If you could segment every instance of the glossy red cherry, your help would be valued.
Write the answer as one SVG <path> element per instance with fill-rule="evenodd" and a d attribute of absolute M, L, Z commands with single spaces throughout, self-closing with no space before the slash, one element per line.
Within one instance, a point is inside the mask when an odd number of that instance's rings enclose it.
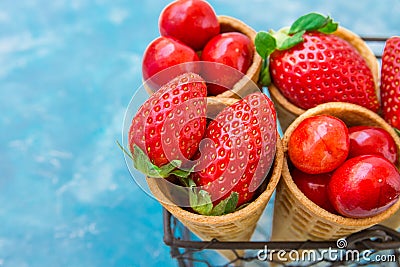
<path fill-rule="evenodd" d="M 144 80 L 146 80 L 162 70 L 167 68 L 178 64 L 187 62 L 198 61 L 199 58 L 195 51 L 181 42 L 177 40 L 170 38 L 161 36 L 152 41 L 145 50 L 143 59 L 142 64 L 142 71 Z M 192 69 L 187 71 L 193 71 Z"/>
<path fill-rule="evenodd" d="M 386 159 L 380 156 L 372 155 L 363 155 L 352 158 L 348 160 L 334 172 L 328 186 L 328 192 L 331 203 L 340 214 L 347 217 L 358 218 L 363 218 L 376 215 L 384 211 L 394 204 L 398 200 L 400 193 L 400 174 L 396 167 Z"/>
<path fill-rule="evenodd" d="M 370 126 L 355 126 L 349 128 L 350 145 L 349 156 L 347 157 L 351 158 L 360 155 L 370 154 L 374 154 L 382 156 L 386 158 L 390 161 L 395 164 L 398 158 L 397 149 L 396 143 L 390 134 L 382 128 Z"/>
<path fill-rule="evenodd" d="M 323 173 L 332 171 L 342 164 L 346 160 L 349 149 L 349 141 L 348 130 L 344 122 L 337 118 L 329 115 L 318 115 L 307 118 L 301 122 L 291 134 L 288 144 L 288 154 L 295 167 L 306 173 L 315 174 Z"/>
<path fill-rule="evenodd" d="M 291 172 L 292 179 L 303 194 L 313 202 L 322 208 L 332 213 L 336 213 L 335 209 L 330 202 L 327 189 L 332 173 L 314 174 L 309 174 L 302 172 L 298 169 L 294 168 Z"/>
<path fill-rule="evenodd" d="M 253 60 L 254 51 L 254 47 L 253 43 L 249 37 L 239 32 L 226 32 L 218 35 L 214 37 L 207 43 L 202 52 L 201 57 L 202 61 L 207 61 L 221 63 L 229 66 L 239 71 L 238 76 L 242 77 L 241 73 L 245 74 L 251 65 Z M 212 85 L 208 86 L 208 91 L 210 95 L 217 95 L 229 89 L 232 89 L 233 86 L 241 77 L 233 77 L 230 75 L 213 71 L 207 72 L 204 75 L 207 81 L 212 81 L 223 86 L 218 86 Z"/>
<path fill-rule="evenodd" d="M 207 43 L 202 52 L 201 58 L 205 61 L 209 61 L 221 63 L 225 64 L 234 68 L 238 70 L 243 73 L 246 73 L 252 62 L 254 51 L 254 45 L 249 37 L 239 32 L 226 32 L 218 35 L 214 37 Z"/>
<path fill-rule="evenodd" d="M 200 0 L 179 0 L 171 3 L 161 12 L 159 20 L 159 28 L 162 36 L 170 36 L 180 40 L 197 51 L 202 49 L 209 40 L 220 32 L 220 26 L 214 10 L 208 2 Z"/>

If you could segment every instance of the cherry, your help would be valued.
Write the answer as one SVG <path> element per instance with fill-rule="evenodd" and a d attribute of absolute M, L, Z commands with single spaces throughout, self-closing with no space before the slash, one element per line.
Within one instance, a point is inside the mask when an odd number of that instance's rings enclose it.
<path fill-rule="evenodd" d="M 315 174 L 323 173 L 332 171 L 342 164 L 346 160 L 349 149 L 349 141 L 348 130 L 344 122 L 337 118 L 329 115 L 316 115 L 303 120 L 292 133 L 288 143 L 288 154 L 295 167 L 306 173 Z"/>
<path fill-rule="evenodd" d="M 349 128 L 350 145 L 349 156 L 347 157 L 351 158 L 359 155 L 372 154 L 380 155 L 386 158 L 394 164 L 396 164 L 398 158 L 397 151 L 397 147 L 395 142 L 391 135 L 387 131 L 383 129 L 378 127 L 368 126 L 355 126 Z"/>
<path fill-rule="evenodd" d="M 179 0 L 173 2 L 164 8 L 160 15 L 159 22 L 159 28 L 162 36 L 171 36 L 183 42 L 197 51 L 202 49 L 209 40 L 220 32 L 220 26 L 214 10 L 207 1 L 197 0 Z"/>
<path fill-rule="evenodd" d="M 152 41 L 148 46 L 145 51 L 142 63 L 142 70 L 144 81 L 161 71 L 167 68 L 178 64 L 187 62 L 198 61 L 199 58 L 195 51 L 181 42 L 177 40 L 170 38 L 161 36 Z M 175 76 L 176 76 L 179 74 L 178 72 Z M 192 70 L 186 70 L 189 71 L 194 71 Z"/>
<path fill-rule="evenodd" d="M 254 45 L 249 37 L 239 32 L 226 32 L 218 35 L 214 37 L 207 43 L 202 52 L 201 58 L 205 61 L 209 61 L 221 63 L 225 64 L 234 68 L 238 70 L 243 73 L 246 73 L 252 62 L 254 51 Z"/>
<path fill-rule="evenodd" d="M 327 189 L 332 173 L 314 174 L 309 174 L 302 172 L 298 169 L 294 168 L 291 172 L 292 179 L 303 194 L 313 202 L 322 208 L 332 213 L 336 213 L 336 211 L 330 202 Z"/>
<path fill-rule="evenodd" d="M 208 93 L 211 95 L 217 95 L 233 87 L 236 82 L 242 77 L 241 73 L 245 74 L 251 65 L 253 60 L 254 51 L 254 47 L 253 43 L 249 37 L 239 32 L 226 32 L 218 35 L 214 37 L 207 43 L 202 52 L 201 57 L 202 61 L 210 61 L 224 64 L 233 68 L 239 71 L 233 78 L 229 73 L 210 71 L 203 74 L 208 81 L 213 81 L 217 84 L 224 85 L 222 86 L 211 84 L 208 87 Z"/>
<path fill-rule="evenodd" d="M 340 214 L 347 217 L 358 218 L 363 218 L 376 215 L 384 211 L 394 204 L 398 200 L 400 193 L 400 174 L 396 167 L 389 161 L 381 156 L 371 155 L 362 155 L 347 160 L 344 164 L 334 171 L 328 186 L 328 192 L 331 203 Z"/>

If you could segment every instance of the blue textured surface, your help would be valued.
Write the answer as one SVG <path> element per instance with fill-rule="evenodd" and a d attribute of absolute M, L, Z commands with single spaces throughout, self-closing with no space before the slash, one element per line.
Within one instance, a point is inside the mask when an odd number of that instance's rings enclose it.
<path fill-rule="evenodd" d="M 148 43 L 158 36 L 158 15 L 168 2 L 156 0 L 146 1 L 59 0 L 53 1 L 0 1 L 0 234 L 0 266 L 175 266 L 176 262 L 169 257 L 169 249 L 162 241 L 162 221 L 160 205 L 146 194 L 132 181 L 121 152 L 114 143 L 121 138 L 122 122 L 126 106 L 141 82 L 141 56 Z M 350 1 L 346 0 L 326 1 L 298 1 L 222 0 L 210 1 L 217 13 L 239 18 L 257 30 L 277 29 L 290 23 L 297 17 L 310 11 L 318 11 L 332 16 L 343 25 L 359 34 L 384 36 L 400 34 L 400 1 Z"/>

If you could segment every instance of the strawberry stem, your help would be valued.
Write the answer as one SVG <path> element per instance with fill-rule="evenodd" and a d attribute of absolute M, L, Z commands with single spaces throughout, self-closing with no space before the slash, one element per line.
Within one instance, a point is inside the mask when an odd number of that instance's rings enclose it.
<path fill-rule="evenodd" d="M 262 69 L 260 73 L 260 76 L 259 81 L 261 85 L 265 86 L 269 86 L 271 83 L 271 76 L 269 70 L 269 61 L 267 60 L 263 60 L 263 64 Z"/>
<path fill-rule="evenodd" d="M 117 140 L 116 142 L 119 147 L 125 154 L 131 158 L 136 169 L 144 174 L 149 177 L 156 178 L 167 178 L 172 174 L 182 179 L 186 179 L 193 171 L 194 167 L 188 170 L 182 169 L 176 169 L 181 166 L 182 162 L 181 160 L 173 160 L 167 164 L 163 165 L 164 166 L 159 167 L 153 164 L 143 150 L 135 144 L 134 143 L 133 155 L 126 150 Z"/>
<path fill-rule="evenodd" d="M 116 140 L 116 142 L 120 149 L 128 156 L 133 160 L 133 158 L 131 154 L 132 153 L 130 153 L 120 144 L 118 140 Z"/>

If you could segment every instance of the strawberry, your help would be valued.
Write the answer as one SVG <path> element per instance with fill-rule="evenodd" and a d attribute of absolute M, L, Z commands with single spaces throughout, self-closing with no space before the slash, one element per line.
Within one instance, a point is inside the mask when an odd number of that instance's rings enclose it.
<path fill-rule="evenodd" d="M 381 80 L 380 89 L 381 95 L 382 111 L 382 115 L 385 120 L 392 126 L 398 129 L 400 129 L 400 60 L 400 36 L 393 36 L 387 40 L 385 46 L 382 57 Z"/>
<path fill-rule="evenodd" d="M 316 13 L 311 13 L 301 17 L 293 23 L 289 30 L 285 29 L 272 33 L 261 32 L 256 35 L 256 49 L 267 61 L 269 55 L 269 66 L 263 72 L 264 82 L 268 82 L 268 76 L 285 97 L 293 104 L 305 110 L 327 102 L 349 102 L 363 106 L 375 112 L 379 110 L 379 104 L 375 89 L 375 85 L 372 73 L 365 60 L 355 48 L 346 41 L 331 33 L 337 30 L 338 25 L 329 18 Z"/>
<path fill-rule="evenodd" d="M 134 162 L 135 168 L 149 176 L 154 177 L 167 177 L 172 170 L 186 162 L 196 153 L 199 143 L 203 136 L 206 126 L 206 101 L 207 90 L 205 82 L 199 75 L 192 73 L 185 73 L 173 79 L 158 90 L 140 107 L 132 121 L 129 132 L 129 144 Z"/>
<path fill-rule="evenodd" d="M 198 199 L 192 205 L 193 209 L 202 214 L 208 214 L 217 215 L 213 212 L 218 209 L 220 203 L 227 204 L 236 203 L 230 207 L 234 208 L 250 201 L 254 195 L 255 191 L 266 177 L 274 159 L 276 144 L 277 133 L 275 120 L 276 116 L 274 107 L 270 99 L 264 93 L 258 92 L 249 95 L 221 111 L 213 121 L 207 127 L 204 137 L 204 143 L 200 144 L 199 152 L 195 157 L 198 161 L 195 172 L 190 176 L 194 183 L 201 188 L 200 192 L 203 199 L 208 198 L 208 203 L 201 206 L 197 205 Z M 229 201 L 232 197 L 235 201 Z"/>

